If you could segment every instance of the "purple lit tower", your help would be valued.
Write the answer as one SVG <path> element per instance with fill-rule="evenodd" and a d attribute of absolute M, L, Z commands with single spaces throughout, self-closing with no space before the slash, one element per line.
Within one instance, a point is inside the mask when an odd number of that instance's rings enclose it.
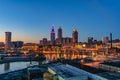
<path fill-rule="evenodd" d="M 53 46 L 55 43 L 55 36 L 54 25 L 52 25 L 51 36 L 51 42 Z"/>

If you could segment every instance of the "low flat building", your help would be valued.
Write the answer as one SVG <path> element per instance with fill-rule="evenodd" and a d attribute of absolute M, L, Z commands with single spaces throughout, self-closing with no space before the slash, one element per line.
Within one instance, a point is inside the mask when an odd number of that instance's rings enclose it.
<path fill-rule="evenodd" d="M 71 65 L 74 66 L 78 68 L 84 70 L 85 73 L 87 73 L 88 72 L 88 74 L 85 74 L 88 75 L 90 78 L 92 77 L 92 79 L 90 79 L 90 80 L 120 80 L 120 73 L 117 72 L 112 72 L 105 69 L 102 69 L 102 68 L 95 68 L 95 67 L 87 66 L 87 65 L 83 65 L 83 64 L 76 63 L 74 64 L 73 62 Z M 106 68 L 109 69 L 109 68 Z M 95 75 L 97 75 L 95 76 Z M 101 78 L 101 77 L 103 77 Z M 114 64 L 115 65 L 115 64 Z M 85 71 L 86 71 L 86 72 Z M 94 74 L 94 75 L 93 75 Z M 99 76 L 99 77 L 98 76 Z M 100 79 L 99 79 L 100 78 Z M 103 78 L 103 79 L 102 79 Z M 89 80 L 89 79 L 88 80 Z"/>
<path fill-rule="evenodd" d="M 96 74 L 100 76 L 101 76 L 109 80 L 120 80 L 120 73 L 112 72 L 104 72 Z"/>
<path fill-rule="evenodd" d="M 53 74 L 54 78 L 54 80 L 58 80 L 56 79 L 61 80 L 109 80 L 107 79 L 102 77 L 91 73 L 85 71 L 81 69 L 79 69 L 75 67 L 71 66 L 67 64 L 66 65 L 62 64 L 52 64 L 48 67 L 48 71 L 52 74 Z"/>
<path fill-rule="evenodd" d="M 65 65 L 61 64 L 54 64 L 50 65 L 50 67 L 48 69 L 49 72 L 54 75 L 54 80 L 58 79 L 59 80 L 87 80 L 87 76 L 83 74 L 80 72 L 76 71 L 73 69 Z"/>
<path fill-rule="evenodd" d="M 114 72 L 120 72 L 120 61 L 114 61 L 110 62 L 105 62 L 100 64 L 99 67 L 102 69 Z"/>

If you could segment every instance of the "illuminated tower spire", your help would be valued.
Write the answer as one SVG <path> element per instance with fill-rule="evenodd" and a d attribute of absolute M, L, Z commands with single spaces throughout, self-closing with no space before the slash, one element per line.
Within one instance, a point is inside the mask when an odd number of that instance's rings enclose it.
<path fill-rule="evenodd" d="M 54 28 L 54 23 L 52 26 L 51 34 L 55 33 Z"/>
<path fill-rule="evenodd" d="M 55 36 L 54 25 L 52 25 L 51 36 L 51 40 L 53 46 L 55 43 Z"/>

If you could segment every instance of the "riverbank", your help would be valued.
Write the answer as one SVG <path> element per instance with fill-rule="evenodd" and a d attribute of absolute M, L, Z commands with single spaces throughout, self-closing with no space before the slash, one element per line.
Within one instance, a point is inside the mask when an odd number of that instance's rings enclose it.
<path fill-rule="evenodd" d="M 24 68 L 19 70 L 10 71 L 11 72 L 3 73 L 3 74 L 0 74 L 0 80 L 28 80 L 28 77 L 30 77 L 28 74 L 28 68 Z M 33 65 L 33 66 L 31 66 L 31 69 L 29 65 L 29 70 L 31 74 L 31 78 L 35 77 L 34 78 L 38 78 L 39 80 L 43 80 L 43 75 L 47 71 L 47 68 L 48 66 L 47 65 L 44 65 L 44 64 L 39 66 L 37 65 Z M 40 73 L 39 74 L 41 74 L 41 75 L 39 75 L 39 77 L 36 76 L 38 75 L 38 71 L 40 71 Z M 35 73 L 32 75 L 32 73 Z M 39 67 L 37 68 L 37 67 Z M 39 68 L 39 69 L 38 68 Z M 36 71 L 37 70 L 37 71 Z M 39 78 L 40 78 L 40 79 Z M 36 79 L 35 80 L 36 80 Z"/>
<path fill-rule="evenodd" d="M 0 64 L 13 62 L 18 62 L 22 61 L 26 62 L 31 61 L 41 61 L 46 60 L 44 58 L 42 59 L 43 58 L 39 59 L 41 58 L 31 57 L 33 58 L 25 57 L 6 57 L 2 60 L 0 60 Z"/>
<path fill-rule="evenodd" d="M 0 80 L 28 80 L 27 77 L 27 68 L 19 70 L 8 72 L 9 73 L 0 74 Z"/>

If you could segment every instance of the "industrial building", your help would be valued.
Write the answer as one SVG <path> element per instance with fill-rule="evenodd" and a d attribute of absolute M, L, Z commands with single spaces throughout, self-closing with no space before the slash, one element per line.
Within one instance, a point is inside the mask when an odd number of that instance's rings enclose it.
<path fill-rule="evenodd" d="M 52 64 L 48 67 L 48 71 L 53 75 L 53 80 L 109 80 L 105 78 L 94 74 L 88 72 L 81 69 L 79 69 L 70 65 L 66 64 L 66 65 L 58 63 L 59 64 Z"/>

